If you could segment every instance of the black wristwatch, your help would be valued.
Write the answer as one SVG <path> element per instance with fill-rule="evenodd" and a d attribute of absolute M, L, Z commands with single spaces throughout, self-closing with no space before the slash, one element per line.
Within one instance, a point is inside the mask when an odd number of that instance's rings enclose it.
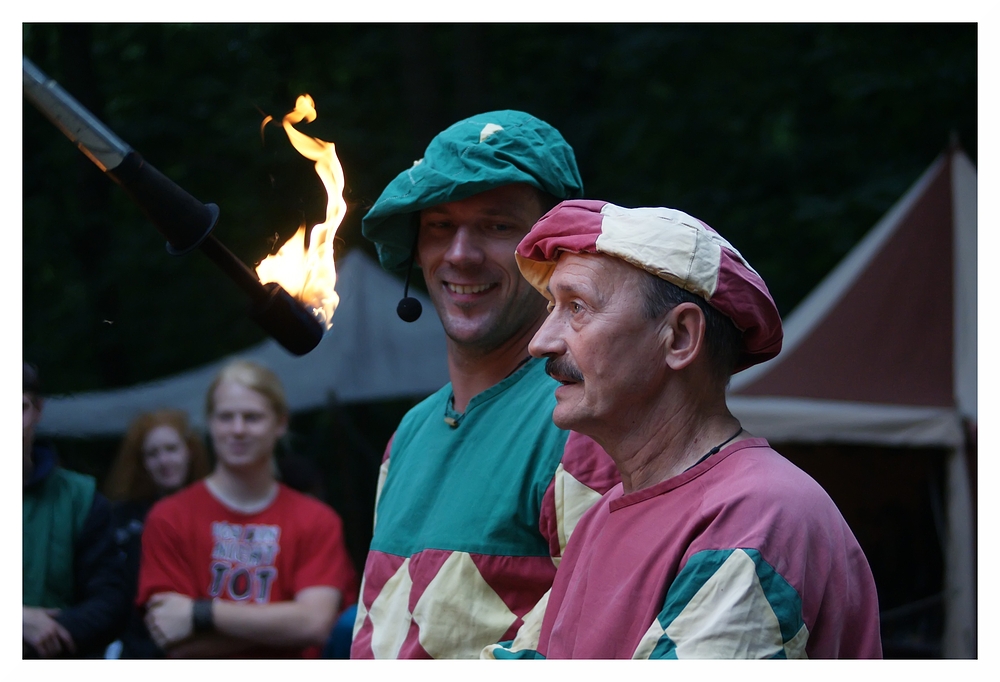
<path fill-rule="evenodd" d="M 193 631 L 197 633 L 211 632 L 214 627 L 212 607 L 212 599 L 195 599 L 193 602 L 192 616 L 193 622 Z"/>

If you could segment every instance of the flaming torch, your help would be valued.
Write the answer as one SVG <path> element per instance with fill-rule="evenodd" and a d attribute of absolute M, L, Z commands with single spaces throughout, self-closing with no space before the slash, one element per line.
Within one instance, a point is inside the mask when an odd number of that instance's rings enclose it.
<path fill-rule="evenodd" d="M 315 162 L 315 169 L 326 190 L 328 199 L 325 221 L 312 227 L 307 248 L 305 242 L 306 229 L 304 224 L 276 253 L 265 258 L 255 270 L 262 282 L 278 284 L 310 308 L 315 316 L 329 329 L 332 316 L 339 302 L 339 297 L 334 290 L 336 279 L 334 263 L 334 237 L 346 211 L 346 203 L 343 198 L 344 177 L 342 168 L 332 143 L 308 136 L 295 129 L 292 125 L 302 121 L 313 122 L 317 115 L 314 102 L 309 94 L 298 96 L 294 109 L 283 118 L 282 125 L 293 147 L 303 156 Z M 263 121 L 262 128 L 272 120 L 269 115 Z"/>
<path fill-rule="evenodd" d="M 269 275 L 264 282 L 210 233 L 218 220 L 219 208 L 214 204 L 203 204 L 159 172 L 29 60 L 23 57 L 23 88 L 25 96 L 107 175 L 124 189 L 167 241 L 167 251 L 174 255 L 182 255 L 199 248 L 250 297 L 250 317 L 266 332 L 287 350 L 296 355 L 303 355 L 314 349 L 321 340 L 337 302 L 333 287 L 332 237 L 344 211 L 342 196 L 337 207 L 337 224 L 320 235 L 313 234 L 309 248 L 316 242 L 312 259 L 329 259 L 329 274 L 317 278 L 329 283 L 328 292 L 319 296 L 321 305 L 309 305 L 324 312 L 314 314 Z M 339 175 L 341 189 L 343 185 L 342 170 Z M 340 168 L 338 161 L 331 165 Z"/>

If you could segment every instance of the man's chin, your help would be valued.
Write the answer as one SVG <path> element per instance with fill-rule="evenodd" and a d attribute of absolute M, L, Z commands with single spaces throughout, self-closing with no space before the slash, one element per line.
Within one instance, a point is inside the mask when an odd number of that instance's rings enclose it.
<path fill-rule="evenodd" d="M 565 404 L 565 401 L 557 401 L 557 404 L 553 411 L 552 418 L 553 423 L 562 430 L 572 430 L 579 431 L 580 421 L 573 413 L 569 406 Z"/>
<path fill-rule="evenodd" d="M 261 463 L 267 459 L 266 456 L 256 453 L 243 453 L 239 454 L 231 454 L 219 457 L 219 463 L 232 470 L 240 470 L 253 468 L 261 465 Z"/>
<path fill-rule="evenodd" d="M 477 318 L 454 316 L 446 319 L 442 317 L 442 324 L 446 334 L 452 341 L 461 346 L 490 348 L 497 345 L 495 337 L 500 336 L 497 332 L 495 321 L 484 315 Z"/>

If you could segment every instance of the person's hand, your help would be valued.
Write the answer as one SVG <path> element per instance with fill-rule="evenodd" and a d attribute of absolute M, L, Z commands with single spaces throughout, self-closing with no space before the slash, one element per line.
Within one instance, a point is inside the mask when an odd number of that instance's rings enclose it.
<path fill-rule="evenodd" d="M 59 613 L 58 609 L 46 609 L 23 606 L 23 642 L 31 647 L 41 658 L 52 658 L 63 653 L 75 653 L 76 647 L 72 637 L 64 627 L 53 619 Z"/>
<path fill-rule="evenodd" d="M 166 650 L 170 647 L 190 637 L 193 631 L 193 599 L 175 592 L 154 594 L 147 603 L 146 625 L 155 643 L 162 649 Z"/>

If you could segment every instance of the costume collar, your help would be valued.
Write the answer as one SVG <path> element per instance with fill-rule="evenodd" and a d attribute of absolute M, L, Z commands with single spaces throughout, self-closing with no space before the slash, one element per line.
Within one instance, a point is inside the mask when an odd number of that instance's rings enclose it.
<path fill-rule="evenodd" d="M 496 384 L 474 396 L 469 402 L 464 413 L 459 413 L 453 409 L 454 401 L 454 391 L 449 392 L 449 396 L 445 403 L 444 418 L 445 423 L 452 428 L 458 428 L 465 415 L 480 405 L 492 399 L 514 385 L 539 363 L 544 361 L 540 358 L 533 358 L 529 356 L 505 378 Z"/>
<path fill-rule="evenodd" d="M 757 447 L 771 447 L 765 438 L 751 438 L 730 444 L 717 454 L 706 459 L 681 473 L 666 480 L 638 491 L 627 494 L 622 493 L 619 497 L 610 501 L 609 508 L 611 512 L 658 496 L 667 493 L 684 485 L 706 473 L 730 457 L 743 449 Z"/>

